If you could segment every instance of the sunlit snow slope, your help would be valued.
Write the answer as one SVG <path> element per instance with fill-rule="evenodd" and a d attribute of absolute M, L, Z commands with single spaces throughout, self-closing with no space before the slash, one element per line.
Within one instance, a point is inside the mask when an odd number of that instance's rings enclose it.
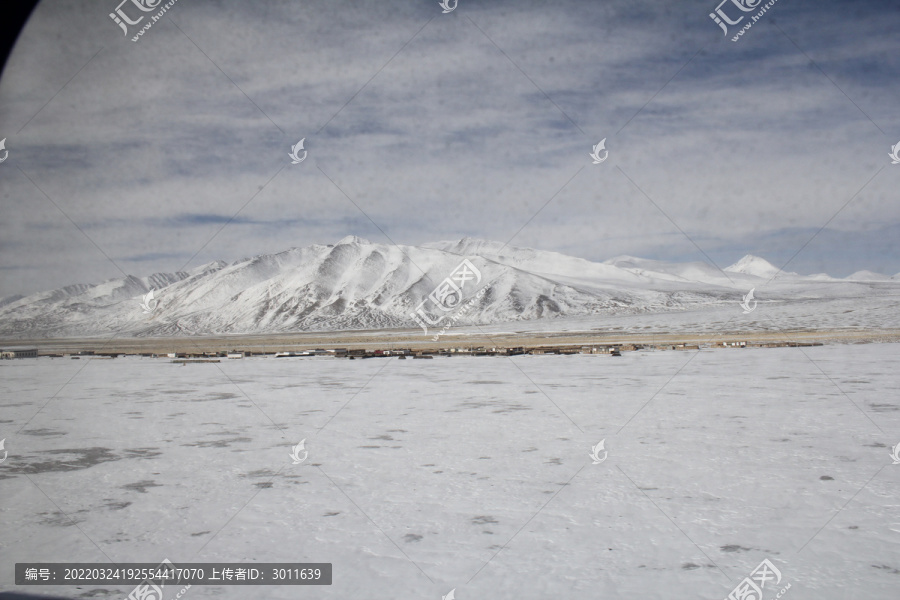
<path fill-rule="evenodd" d="M 825 275 L 803 276 L 781 271 L 760 257 L 748 256 L 724 270 L 705 263 L 669 263 L 624 256 L 599 263 L 551 252 L 507 246 L 499 242 L 469 239 L 416 246 L 379 245 L 350 235 L 334 245 L 315 245 L 237 261 L 231 265 L 218 261 L 187 272 L 115 279 L 94 285 L 76 285 L 28 296 L 0 299 L 0 335 L 8 338 L 63 337 L 101 335 L 147 336 L 345 330 L 419 327 L 409 314 L 466 258 L 478 269 L 482 280 L 463 289 L 466 300 L 483 290 L 457 324 L 488 324 L 527 320 L 598 315 L 657 313 L 684 310 L 735 301 L 752 288 L 765 286 L 769 299 L 866 297 L 875 287 L 880 294 L 898 288 L 900 281 L 864 271 L 843 281 Z M 158 304 L 150 315 L 141 310 L 142 296 L 152 289 Z"/>

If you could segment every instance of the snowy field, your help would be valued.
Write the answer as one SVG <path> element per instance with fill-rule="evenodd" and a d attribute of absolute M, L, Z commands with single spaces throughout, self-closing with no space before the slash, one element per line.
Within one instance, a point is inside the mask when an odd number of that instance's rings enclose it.
<path fill-rule="evenodd" d="M 798 331 L 841 331 L 870 330 L 896 333 L 900 328 L 900 296 L 873 289 L 871 294 L 865 297 L 829 298 L 793 298 L 789 301 L 761 299 L 759 303 L 760 309 L 744 315 L 739 306 L 740 297 L 730 303 L 680 311 L 633 314 L 620 314 L 541 319 L 474 326 L 451 327 L 447 336 L 475 336 L 479 334 L 579 332 L 592 331 L 608 334 L 634 334 L 679 333 L 700 334 L 713 339 L 723 333 L 743 332 L 750 333 Z"/>
<path fill-rule="evenodd" d="M 896 599 L 900 583 L 900 465 L 892 465 L 890 447 L 900 442 L 900 344 L 869 344 L 803 348 L 624 353 L 620 358 L 597 355 L 439 358 L 427 360 L 248 359 L 182 366 L 160 359 L 123 358 L 112 360 L 27 359 L 0 363 L 0 432 L 10 456 L 0 469 L 0 589 L 73 597 L 124 598 L 132 587 L 15 587 L 14 562 L 161 562 L 332 562 L 334 584 L 329 587 L 191 587 L 184 598 L 439 599 L 455 587 L 457 599 L 621 598 L 639 600 L 682 598 L 721 600 L 766 557 L 782 572 L 782 583 L 765 587 L 764 600 L 770 600 L 789 582 L 786 599 Z M 290 449 L 305 437 L 308 460 L 292 465 Z M 597 465 L 587 455 L 603 439 L 609 458 Z"/>

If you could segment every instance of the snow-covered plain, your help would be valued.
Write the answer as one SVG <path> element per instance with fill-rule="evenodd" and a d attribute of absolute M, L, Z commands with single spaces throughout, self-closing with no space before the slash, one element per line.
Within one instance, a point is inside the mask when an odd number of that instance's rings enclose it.
<path fill-rule="evenodd" d="M 621 358 L 595 355 L 437 358 L 433 360 L 247 359 L 181 366 L 161 359 L 122 358 L 111 360 L 26 359 L 0 362 L 0 432 L 10 456 L 0 470 L 0 590 L 14 590 L 13 564 L 27 561 L 332 562 L 335 582 L 329 587 L 191 587 L 185 598 L 438 599 L 454 588 L 456 599 L 636 598 L 723 598 L 766 557 L 784 574 L 781 586 L 765 588 L 767 600 L 790 582 L 785 599 L 895 598 L 900 585 L 900 465 L 891 465 L 890 447 L 900 442 L 900 344 L 867 344 L 801 348 L 625 353 Z M 124 598 L 130 586 L 17 588 L 67 597 Z M 292 465 L 290 448 L 305 438 L 310 457 L 301 465 Z M 609 458 L 596 466 L 587 454 L 604 439 Z"/>

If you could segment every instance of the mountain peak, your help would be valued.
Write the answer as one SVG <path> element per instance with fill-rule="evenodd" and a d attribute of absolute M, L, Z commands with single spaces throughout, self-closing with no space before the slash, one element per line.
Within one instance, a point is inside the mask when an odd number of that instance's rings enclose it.
<path fill-rule="evenodd" d="M 727 272 L 742 273 L 764 278 L 770 278 L 779 273 L 779 269 L 763 258 L 748 254 L 732 265 L 723 270 Z M 794 273 L 783 272 L 792 276 Z"/>
<path fill-rule="evenodd" d="M 495 254 L 504 248 L 509 248 L 510 251 L 521 250 L 505 244 L 501 242 L 488 240 L 466 236 L 457 240 L 447 240 L 422 244 L 421 248 L 435 249 L 455 254 L 472 254 L 479 255 L 486 254 L 490 255 Z"/>
<path fill-rule="evenodd" d="M 892 279 L 885 275 L 867 270 L 860 270 L 844 278 L 845 280 L 868 281 L 875 281 L 887 280 Z"/>
<path fill-rule="evenodd" d="M 367 245 L 371 245 L 370 241 L 363 238 L 358 237 L 354 235 L 348 235 L 341 239 L 336 245 L 354 244 Z"/>

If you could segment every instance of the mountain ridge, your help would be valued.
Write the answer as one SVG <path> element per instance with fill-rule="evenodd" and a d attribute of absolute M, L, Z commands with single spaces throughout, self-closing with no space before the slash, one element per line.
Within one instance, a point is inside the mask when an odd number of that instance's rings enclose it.
<path fill-rule="evenodd" d="M 111 335 L 142 337 L 398 328 L 416 328 L 424 324 L 439 329 L 451 315 L 460 324 L 486 324 L 561 317 L 679 311 L 739 300 L 750 288 L 764 286 L 775 276 L 771 296 L 779 285 L 807 288 L 833 283 L 841 294 L 881 282 L 875 275 L 860 271 L 860 282 L 781 272 L 763 258 L 748 255 L 724 270 L 705 263 L 670 263 L 626 256 L 595 262 L 554 252 L 514 247 L 500 242 L 470 238 L 411 246 L 374 243 L 350 234 L 334 244 L 295 247 L 280 252 L 249 257 L 232 262 L 214 261 L 191 270 L 111 279 L 97 284 L 77 284 L 25 296 L 0 299 L 0 337 L 61 337 Z M 444 305 L 429 297 L 441 284 L 446 290 L 462 284 L 461 296 L 444 296 Z M 142 307 L 143 297 L 153 289 L 156 303 L 149 314 Z M 452 309 L 463 301 L 472 303 L 463 316 Z M 468 261 L 467 272 L 459 275 L 464 260 Z"/>

